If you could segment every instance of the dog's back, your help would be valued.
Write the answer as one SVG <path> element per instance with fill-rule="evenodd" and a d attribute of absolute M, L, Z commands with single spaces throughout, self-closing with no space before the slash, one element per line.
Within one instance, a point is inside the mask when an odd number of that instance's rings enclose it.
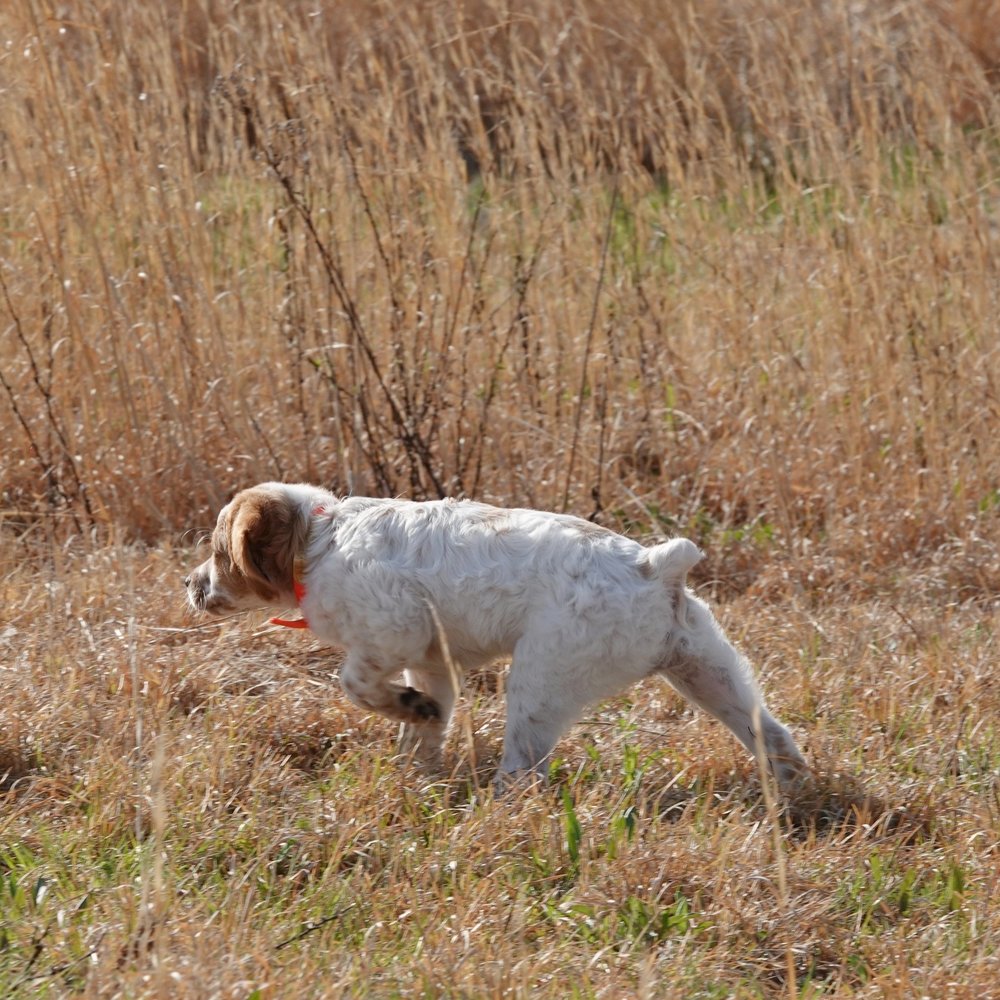
<path fill-rule="evenodd" d="M 421 643 L 431 629 L 443 628 L 451 649 L 469 666 L 510 653 L 525 633 L 540 630 L 574 644 L 591 634 L 595 642 L 627 622 L 633 630 L 639 617 L 661 635 L 669 623 L 665 616 L 682 600 L 684 576 L 698 554 L 694 544 L 683 540 L 648 549 L 631 540 L 579 518 L 524 509 L 503 509 L 468 501 L 377 501 L 347 498 L 332 511 L 337 540 L 314 570 L 330 580 L 323 588 L 342 591 L 329 602 L 332 617 L 352 618 L 350 603 L 363 596 L 369 622 L 374 613 L 393 633 L 419 634 Z M 350 581 L 349 587 L 341 587 L 336 580 Z"/>

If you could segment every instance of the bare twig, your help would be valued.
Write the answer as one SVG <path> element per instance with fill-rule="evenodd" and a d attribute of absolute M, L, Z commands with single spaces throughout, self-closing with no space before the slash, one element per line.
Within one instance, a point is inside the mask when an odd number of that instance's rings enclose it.
<path fill-rule="evenodd" d="M 585 340 L 581 364 L 581 373 L 571 446 L 567 463 L 566 478 L 562 501 L 562 511 L 567 510 L 579 440 L 587 383 L 587 372 L 600 299 L 602 293 L 613 225 L 618 202 L 620 185 L 620 175 L 616 173 L 607 217 L 601 253 L 599 272 L 592 302 L 590 319 Z"/>
<path fill-rule="evenodd" d="M 299 932 L 275 945 L 275 951 L 280 950 L 300 940 L 317 931 L 328 924 L 339 919 L 346 913 L 355 908 L 357 904 L 351 904 L 338 908 L 333 914 L 314 922 L 309 923 Z"/>

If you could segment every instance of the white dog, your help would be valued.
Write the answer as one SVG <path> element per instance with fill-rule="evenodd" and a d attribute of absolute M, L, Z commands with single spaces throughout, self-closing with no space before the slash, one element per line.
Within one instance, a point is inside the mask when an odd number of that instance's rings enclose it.
<path fill-rule="evenodd" d="M 219 514 L 210 557 L 185 580 L 190 606 L 208 613 L 299 605 L 302 620 L 273 622 L 310 628 L 319 638 L 347 650 L 339 680 L 354 704 L 404 723 L 402 747 L 432 761 L 439 755 L 456 699 L 457 683 L 452 667 L 469 668 L 512 655 L 507 691 L 507 721 L 498 782 L 529 769 L 544 775 L 555 743 L 586 707 L 653 673 L 665 677 L 680 693 L 727 725 L 751 753 L 763 752 L 780 786 L 791 790 L 809 773 L 790 733 L 766 709 L 745 660 L 726 639 L 705 603 L 685 589 L 686 574 L 702 555 L 692 542 L 680 538 L 649 548 L 576 517 L 522 509 L 503 509 L 467 501 L 418 502 L 337 496 L 309 485 L 266 483 L 240 492 Z"/>

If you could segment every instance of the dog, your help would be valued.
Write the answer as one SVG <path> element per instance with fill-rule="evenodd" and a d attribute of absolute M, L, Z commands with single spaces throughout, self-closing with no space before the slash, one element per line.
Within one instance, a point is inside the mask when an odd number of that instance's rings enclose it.
<path fill-rule="evenodd" d="M 299 607 L 301 619 L 271 619 L 276 624 L 309 628 L 318 638 L 347 651 L 340 673 L 341 688 L 356 706 L 402 722 L 401 749 L 426 762 L 438 762 L 458 691 L 456 672 L 510 656 L 505 733 L 497 783 L 499 789 L 525 773 L 545 777 L 556 742 L 587 707 L 650 675 L 662 676 L 681 694 L 727 726 L 752 755 L 762 754 L 780 788 L 791 792 L 808 776 L 808 768 L 789 731 L 768 712 L 745 660 L 727 639 L 706 604 L 685 587 L 687 573 L 702 557 L 695 543 L 681 537 L 649 547 L 577 517 L 525 509 L 505 509 L 465 500 L 413 501 L 338 496 L 305 484 L 264 483 L 238 493 L 219 513 L 210 556 L 184 580 L 190 607 L 216 616 L 241 609 Z"/>

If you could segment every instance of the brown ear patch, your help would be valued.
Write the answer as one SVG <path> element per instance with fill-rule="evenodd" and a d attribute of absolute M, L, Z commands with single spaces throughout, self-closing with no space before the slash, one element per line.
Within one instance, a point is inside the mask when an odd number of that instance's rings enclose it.
<path fill-rule="evenodd" d="M 304 546 L 309 525 L 293 504 L 284 495 L 260 488 L 253 488 L 236 495 L 229 509 L 229 536 L 232 561 L 253 591 L 266 601 L 272 601 L 284 595 L 293 595 L 294 561 Z"/>

